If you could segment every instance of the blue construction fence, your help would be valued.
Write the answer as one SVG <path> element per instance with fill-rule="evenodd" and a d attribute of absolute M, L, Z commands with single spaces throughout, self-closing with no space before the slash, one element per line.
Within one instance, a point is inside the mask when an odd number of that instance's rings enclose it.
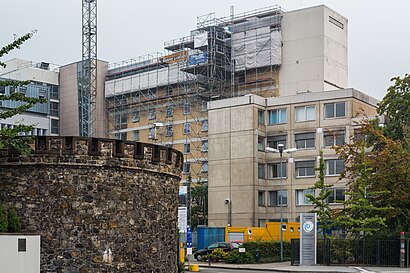
<path fill-rule="evenodd" d="M 225 240 L 225 228 L 221 227 L 206 227 L 198 226 L 196 232 L 195 230 L 192 234 L 193 246 L 194 249 L 202 249 L 214 243 L 219 242 L 224 242 Z M 186 244 L 186 233 L 180 233 L 180 242 L 184 243 L 185 246 Z"/>

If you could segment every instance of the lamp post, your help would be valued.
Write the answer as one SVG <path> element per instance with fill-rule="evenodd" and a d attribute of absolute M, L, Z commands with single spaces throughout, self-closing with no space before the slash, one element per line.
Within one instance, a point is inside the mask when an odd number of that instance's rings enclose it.
<path fill-rule="evenodd" d="M 280 195 L 278 195 L 279 204 L 280 208 L 280 258 L 282 263 L 283 261 L 283 238 L 282 234 L 283 216 L 283 210 L 282 206 L 283 196 L 283 172 L 282 166 L 283 162 L 283 153 L 289 153 L 293 152 L 297 150 L 296 148 L 284 149 L 284 144 L 278 144 L 277 149 L 269 147 L 266 147 L 265 151 L 268 152 L 275 153 L 279 153 L 280 155 Z"/>

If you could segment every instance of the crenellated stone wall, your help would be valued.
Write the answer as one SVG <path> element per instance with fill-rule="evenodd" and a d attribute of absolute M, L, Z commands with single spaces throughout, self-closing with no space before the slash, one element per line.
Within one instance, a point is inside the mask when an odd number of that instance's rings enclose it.
<path fill-rule="evenodd" d="M 69 273 L 108 272 L 177 272 L 177 245 L 178 241 L 177 226 L 178 190 L 183 159 L 181 153 L 175 150 L 150 144 L 104 139 L 73 137 L 36 137 L 31 144 L 31 154 L 22 156 L 9 151 L 0 151 L 0 203 L 15 206 L 22 223 L 23 231 L 41 234 L 41 272 L 65 272 Z"/>

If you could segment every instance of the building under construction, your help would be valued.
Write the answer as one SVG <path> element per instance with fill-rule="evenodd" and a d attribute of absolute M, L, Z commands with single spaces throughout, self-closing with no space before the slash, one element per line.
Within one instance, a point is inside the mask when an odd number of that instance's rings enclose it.
<path fill-rule="evenodd" d="M 157 53 L 110 65 L 106 76 L 105 91 L 108 126 L 108 134 L 114 138 L 159 143 L 183 151 L 185 155 L 184 174 L 184 181 L 207 183 L 208 161 L 208 130 L 207 103 L 213 100 L 241 96 L 251 93 L 264 97 L 295 94 L 302 92 L 319 91 L 347 87 L 347 32 L 345 19 L 324 6 L 288 12 L 276 6 L 239 14 L 235 14 L 232 8 L 230 17 L 217 18 L 214 13 L 197 17 L 197 28 L 187 36 L 164 43 L 164 54 Z M 324 23 L 329 21 L 339 28 L 342 33 L 335 36 L 324 27 Z M 336 39 L 337 43 L 328 43 Z"/>

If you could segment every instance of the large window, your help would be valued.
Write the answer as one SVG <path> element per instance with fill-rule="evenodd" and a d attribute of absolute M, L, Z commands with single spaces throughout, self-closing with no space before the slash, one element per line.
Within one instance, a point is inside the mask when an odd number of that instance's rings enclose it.
<path fill-rule="evenodd" d="M 295 138 L 296 148 L 299 149 L 314 148 L 315 146 L 315 133 L 313 132 L 311 133 L 303 133 L 295 134 Z"/>
<path fill-rule="evenodd" d="M 287 145 L 287 136 L 285 135 L 279 135 L 275 136 L 268 136 L 267 139 L 267 143 L 268 147 L 274 148 L 276 149 L 278 148 L 278 144 L 283 144 L 286 149 Z"/>
<path fill-rule="evenodd" d="M 134 130 L 133 133 L 133 139 L 136 141 L 140 140 L 139 139 L 139 130 Z"/>
<path fill-rule="evenodd" d="M 330 188 L 332 189 L 328 189 L 331 191 L 328 197 L 327 198 L 327 203 L 337 203 L 345 200 L 345 189 L 343 188 Z"/>
<path fill-rule="evenodd" d="M 280 109 L 270 110 L 268 112 L 268 117 L 269 125 L 278 124 L 285 124 L 287 121 L 287 115 L 286 108 L 282 108 L 284 109 Z"/>
<path fill-rule="evenodd" d="M 185 173 L 186 174 L 190 172 L 190 163 L 189 162 L 185 162 L 183 166 L 183 173 Z"/>
<path fill-rule="evenodd" d="M 54 134 L 59 134 L 59 120 L 53 119 L 51 119 L 51 133 Z"/>
<path fill-rule="evenodd" d="M 331 159 L 329 160 L 325 160 L 326 168 L 326 175 L 331 176 L 337 176 L 341 174 L 343 172 L 344 168 L 344 161 L 340 159 Z"/>
<path fill-rule="evenodd" d="M 183 124 L 183 134 L 190 134 L 191 130 L 191 124 L 188 122 L 184 123 Z"/>
<path fill-rule="evenodd" d="M 258 191 L 258 205 L 262 207 L 266 206 L 265 205 L 265 191 Z"/>
<path fill-rule="evenodd" d="M 259 110 L 258 111 L 258 124 L 263 125 L 265 124 L 265 119 L 264 114 L 265 116 L 265 111 Z"/>
<path fill-rule="evenodd" d="M 312 160 L 308 161 L 301 161 L 295 162 L 295 167 L 296 177 L 314 177 L 315 175 L 315 160 Z"/>
<path fill-rule="evenodd" d="M 167 126 L 166 124 L 166 136 L 169 137 L 173 135 L 173 126 L 172 124 L 168 124 Z"/>
<path fill-rule="evenodd" d="M 55 102 L 50 102 L 50 114 L 51 116 L 55 116 L 58 117 L 59 115 L 59 103 Z"/>
<path fill-rule="evenodd" d="M 262 163 L 258 163 L 258 178 L 263 179 L 265 179 L 265 175 L 264 164 Z"/>
<path fill-rule="evenodd" d="M 280 178 L 282 174 L 282 178 L 286 178 L 287 176 L 287 164 L 286 162 L 282 162 L 282 168 L 280 168 L 281 164 L 279 163 L 271 163 L 267 165 L 268 177 L 268 179 L 273 179 Z"/>
<path fill-rule="evenodd" d="M 336 131 L 325 131 L 324 134 L 324 146 L 327 147 L 333 146 L 342 145 L 344 144 L 345 136 L 345 131 L 343 130 L 338 130 Z"/>
<path fill-rule="evenodd" d="M 265 151 L 265 138 L 261 136 L 258 136 L 258 151 Z"/>
<path fill-rule="evenodd" d="M 155 129 L 154 127 L 150 127 L 149 129 L 148 127 L 148 138 L 151 139 L 155 139 Z"/>
<path fill-rule="evenodd" d="M 316 109 L 314 105 L 310 105 L 312 106 L 308 106 L 296 107 L 295 110 L 295 118 L 296 122 L 311 121 L 317 120 L 316 119 Z"/>
<path fill-rule="evenodd" d="M 284 190 L 280 191 L 269 191 L 268 194 L 268 206 L 286 206 L 288 203 L 288 194 L 287 190 Z"/>
<path fill-rule="evenodd" d="M 324 104 L 324 117 L 325 119 L 330 118 L 342 118 L 346 116 L 345 109 L 345 102 L 338 102 L 334 103 L 330 103 Z"/>
<path fill-rule="evenodd" d="M 310 189 L 306 189 L 304 190 L 296 190 L 296 205 L 309 205 L 313 203 L 306 197 L 306 195 L 311 194 L 309 195 L 314 195 L 314 190 Z"/>

